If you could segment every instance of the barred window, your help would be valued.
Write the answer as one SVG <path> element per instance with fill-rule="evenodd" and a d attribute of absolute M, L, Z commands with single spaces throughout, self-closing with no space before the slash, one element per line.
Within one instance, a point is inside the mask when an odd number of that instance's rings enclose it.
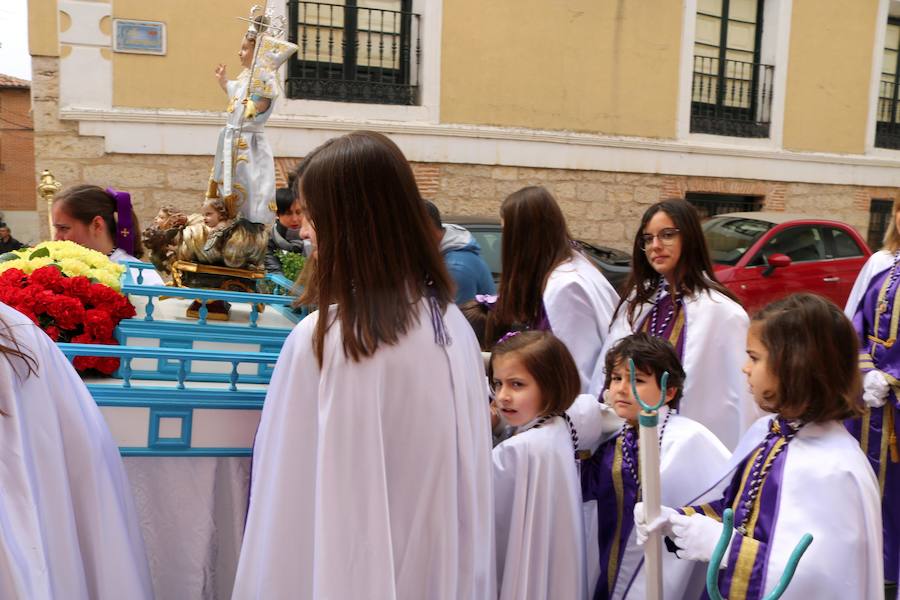
<path fill-rule="evenodd" d="M 774 67 L 759 63 L 762 28 L 763 0 L 698 0 L 694 52 L 694 64 L 692 90 L 691 132 L 748 137 L 768 137 L 769 130 Z"/>
<path fill-rule="evenodd" d="M 412 12 L 412 0 L 325 0 L 318 2 L 290 0 L 288 4 L 290 24 L 290 40 L 299 46 L 299 52 L 288 62 L 287 97 L 365 103 L 414 105 L 419 103 L 418 73 L 421 53 L 420 32 L 420 16 Z"/>
<path fill-rule="evenodd" d="M 898 81 L 900 81 L 900 62 L 897 57 L 900 52 L 900 19 L 890 18 L 886 30 L 879 90 L 875 145 L 879 147 L 894 149 L 900 149 L 900 111 L 898 111 Z"/>

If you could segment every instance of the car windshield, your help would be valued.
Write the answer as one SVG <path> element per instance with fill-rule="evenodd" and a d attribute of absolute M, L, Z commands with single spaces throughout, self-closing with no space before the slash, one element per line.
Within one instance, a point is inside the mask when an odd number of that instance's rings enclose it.
<path fill-rule="evenodd" d="M 490 229 L 486 228 L 480 228 L 476 226 L 469 226 L 469 230 L 480 246 L 480 254 L 496 279 L 499 277 L 501 270 L 501 232 L 499 227 Z"/>
<path fill-rule="evenodd" d="M 702 225 L 709 249 L 711 258 L 714 263 L 732 266 L 736 264 L 743 255 L 753 244 L 757 239 L 774 226 L 773 223 L 754 219 L 722 216 L 707 220 Z"/>

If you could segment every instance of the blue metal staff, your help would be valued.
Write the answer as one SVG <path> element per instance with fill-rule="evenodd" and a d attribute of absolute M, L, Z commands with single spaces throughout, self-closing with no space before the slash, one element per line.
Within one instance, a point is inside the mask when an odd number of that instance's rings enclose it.
<path fill-rule="evenodd" d="M 731 541 L 733 530 L 733 512 L 732 508 L 727 508 L 723 515 L 723 530 L 719 540 L 714 550 L 708 567 L 706 581 L 707 592 L 711 600 L 724 600 L 718 588 L 718 576 L 723 556 Z M 799 561 L 813 540 L 813 535 L 805 533 L 791 554 L 777 586 L 762 600 L 776 600 L 782 596 L 792 579 Z"/>

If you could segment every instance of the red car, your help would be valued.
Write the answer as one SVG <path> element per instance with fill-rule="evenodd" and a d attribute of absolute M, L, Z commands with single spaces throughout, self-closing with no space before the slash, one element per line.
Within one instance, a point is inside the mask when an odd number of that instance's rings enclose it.
<path fill-rule="evenodd" d="M 796 292 L 814 292 L 827 297 L 843 308 L 858 274 L 871 252 L 862 238 L 851 226 L 841 222 L 775 212 L 746 212 L 718 215 L 710 218 L 702 224 L 716 273 L 720 281 L 736 294 L 750 315 L 772 301 Z"/>

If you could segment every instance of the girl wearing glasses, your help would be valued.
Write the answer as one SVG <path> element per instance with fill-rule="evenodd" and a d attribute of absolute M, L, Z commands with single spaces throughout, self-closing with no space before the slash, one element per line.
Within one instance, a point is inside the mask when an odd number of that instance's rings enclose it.
<path fill-rule="evenodd" d="M 595 387 L 590 385 L 592 373 L 599 358 L 618 298 L 616 291 L 599 270 L 575 249 L 563 215 L 554 197 L 544 187 L 530 186 L 511 194 L 501 204 L 502 234 L 502 270 L 496 319 L 501 323 L 522 325 L 529 329 L 550 330 L 563 342 L 573 357 L 579 370 L 582 392 L 598 395 L 602 381 Z"/>
<path fill-rule="evenodd" d="M 680 412 L 710 429 L 732 450 L 744 430 L 758 416 L 741 373 L 749 319 L 733 294 L 716 279 L 697 213 L 687 201 L 670 200 L 657 203 L 647 209 L 635 236 L 632 271 L 626 283 L 626 292 L 616 308 L 612 324 L 592 381 L 602 384 L 606 377 L 603 358 L 609 348 L 622 338 L 639 331 L 668 340 L 676 350 L 686 373 L 686 378 Z"/>

